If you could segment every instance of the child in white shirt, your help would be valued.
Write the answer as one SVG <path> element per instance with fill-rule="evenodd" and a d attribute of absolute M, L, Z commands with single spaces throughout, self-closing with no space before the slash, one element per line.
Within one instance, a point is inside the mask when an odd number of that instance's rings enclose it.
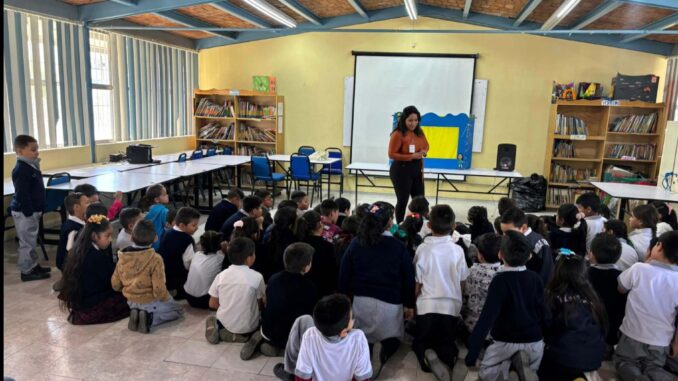
<path fill-rule="evenodd" d="M 313 312 L 313 319 L 315 327 L 309 329 L 304 333 L 296 364 L 295 374 L 297 379 L 305 381 L 316 380 L 350 381 L 352 380 L 361 381 L 369 379 L 372 375 L 372 368 L 370 360 L 370 353 L 366 337 L 361 330 L 353 329 L 354 322 L 351 309 L 351 302 L 346 296 L 339 294 L 334 294 L 322 298 L 316 305 Z"/>
<path fill-rule="evenodd" d="M 629 224 L 634 230 L 629 234 L 629 238 L 638 256 L 638 261 L 643 262 L 648 252 L 651 240 L 656 236 L 656 227 L 659 216 L 655 208 L 649 204 L 644 205 L 639 205 L 633 209 L 631 218 L 629 220 Z"/>
<path fill-rule="evenodd" d="M 663 369 L 676 328 L 675 324 L 678 305 L 678 247 L 678 230 L 663 234 L 651 250 L 646 263 L 637 263 L 619 275 L 618 280 L 619 291 L 628 295 L 624 319 L 620 328 L 621 336 L 614 357 L 615 368 L 623 381 L 649 378 L 653 380 L 671 380 L 673 376 Z"/>
<path fill-rule="evenodd" d="M 215 231 L 206 231 L 200 238 L 201 251 L 195 253 L 190 265 L 186 282 L 184 285 L 186 299 L 189 304 L 195 308 L 208 309 L 210 297 L 208 291 L 214 280 L 221 270 L 225 255 L 220 251 L 221 237 L 219 233 Z"/>
<path fill-rule="evenodd" d="M 590 251 L 591 243 L 594 237 L 599 233 L 605 231 L 604 224 L 607 220 L 607 219 L 600 215 L 601 205 L 601 199 L 593 192 L 588 192 L 579 196 L 575 201 L 580 213 L 586 221 L 587 226 L 586 245 L 586 252 Z"/>
<path fill-rule="evenodd" d="M 128 207 L 121 210 L 119 216 L 119 220 L 121 225 L 121 229 L 118 234 L 115 245 L 116 250 L 123 250 L 133 245 L 132 236 L 132 230 L 137 221 L 144 219 L 140 209 L 133 207 Z"/>

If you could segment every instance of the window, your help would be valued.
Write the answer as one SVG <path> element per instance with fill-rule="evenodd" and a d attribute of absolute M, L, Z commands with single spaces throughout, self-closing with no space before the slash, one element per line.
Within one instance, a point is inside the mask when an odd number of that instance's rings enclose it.
<path fill-rule="evenodd" d="M 95 141 L 114 141 L 112 106 L 112 94 L 110 57 L 109 38 L 108 34 L 95 31 L 91 31 L 89 40 L 90 44 L 90 54 L 92 85 L 92 98 L 94 129 Z"/>

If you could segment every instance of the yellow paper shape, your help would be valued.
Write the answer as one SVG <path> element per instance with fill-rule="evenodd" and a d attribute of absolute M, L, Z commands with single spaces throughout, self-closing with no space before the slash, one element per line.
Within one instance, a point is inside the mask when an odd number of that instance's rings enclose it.
<path fill-rule="evenodd" d="M 422 126 L 422 128 L 429 144 L 429 149 L 427 158 L 440 159 L 457 159 L 459 136 L 459 127 L 442 127 Z"/>

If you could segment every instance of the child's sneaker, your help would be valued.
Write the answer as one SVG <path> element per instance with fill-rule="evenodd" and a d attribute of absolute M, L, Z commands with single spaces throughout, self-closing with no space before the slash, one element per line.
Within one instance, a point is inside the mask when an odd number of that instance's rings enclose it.
<path fill-rule="evenodd" d="M 260 351 L 264 356 L 271 357 L 280 357 L 284 355 L 284 349 L 279 348 L 272 345 L 267 342 L 263 342 L 260 347 Z"/>
<path fill-rule="evenodd" d="M 206 319 L 206 327 L 205 336 L 207 341 L 212 344 L 219 344 L 220 338 L 218 324 L 216 316 L 212 315 Z"/>
<path fill-rule="evenodd" d="M 140 310 L 139 312 L 139 316 L 138 321 L 139 319 L 138 328 L 138 332 L 145 333 L 150 333 L 150 328 L 152 324 L 153 314 L 150 312 L 144 310 Z"/>
<path fill-rule="evenodd" d="M 219 334 L 220 340 L 226 342 L 241 343 L 245 343 L 249 340 L 249 336 L 233 333 L 224 328 L 219 330 Z"/>
<path fill-rule="evenodd" d="M 538 381 L 538 378 L 536 374 L 529 366 L 529 357 L 527 353 L 523 351 L 517 351 L 511 358 L 511 364 L 517 373 L 519 377 L 520 381 Z"/>
<path fill-rule="evenodd" d="M 427 349 L 424 354 L 425 360 L 427 364 L 430 368 L 434 375 L 438 381 L 450 381 L 450 374 L 448 366 L 443 363 L 438 357 L 434 350 L 430 349 Z"/>
<path fill-rule="evenodd" d="M 139 309 L 133 308 L 130 310 L 130 314 L 128 324 L 128 329 L 132 331 L 136 331 L 138 330 L 139 320 Z"/>
<path fill-rule="evenodd" d="M 279 363 L 274 366 L 273 371 L 274 375 L 278 378 L 285 381 L 294 381 L 296 377 L 292 374 L 285 371 L 283 363 Z"/>
<path fill-rule="evenodd" d="M 248 341 L 245 344 L 241 350 L 240 355 L 241 360 L 246 361 L 252 358 L 257 349 L 260 345 L 263 340 L 263 336 L 261 334 L 259 330 L 256 330 L 252 335 Z"/>

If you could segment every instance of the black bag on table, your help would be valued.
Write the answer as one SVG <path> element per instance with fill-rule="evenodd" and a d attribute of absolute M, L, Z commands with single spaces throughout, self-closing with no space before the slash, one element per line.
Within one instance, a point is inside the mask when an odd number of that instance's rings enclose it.
<path fill-rule="evenodd" d="M 512 192 L 511 198 L 515 201 L 516 206 L 525 212 L 537 212 L 545 209 L 546 189 L 546 180 L 543 176 L 533 173 L 531 176 L 513 180 L 509 187 Z"/>

